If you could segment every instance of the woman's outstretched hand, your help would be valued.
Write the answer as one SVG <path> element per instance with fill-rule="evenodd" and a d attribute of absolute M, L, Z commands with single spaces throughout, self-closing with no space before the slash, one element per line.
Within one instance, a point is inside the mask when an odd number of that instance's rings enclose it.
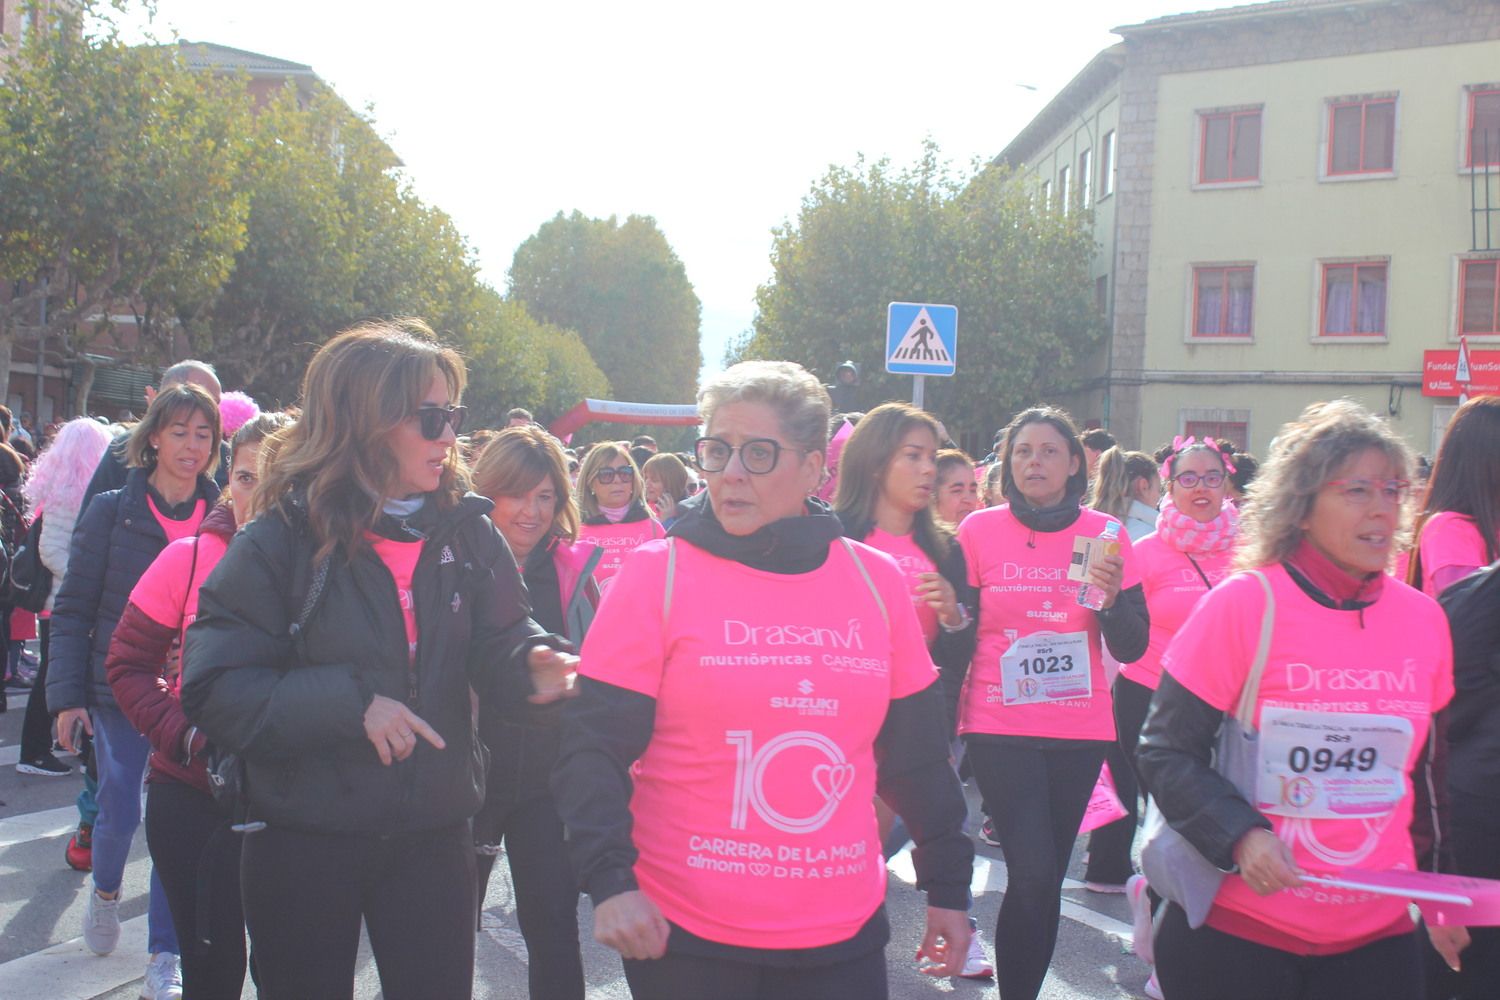
<path fill-rule="evenodd" d="M 529 698 L 532 703 L 543 704 L 574 696 L 578 692 L 575 687 L 579 657 L 561 652 L 546 646 L 535 646 L 528 652 L 528 663 L 535 691 Z"/>

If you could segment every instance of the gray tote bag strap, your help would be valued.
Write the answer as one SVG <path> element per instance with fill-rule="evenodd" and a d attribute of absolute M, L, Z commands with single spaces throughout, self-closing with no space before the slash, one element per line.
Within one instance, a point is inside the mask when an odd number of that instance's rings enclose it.
<path fill-rule="evenodd" d="M 662 621 L 664 630 L 667 624 L 672 605 L 676 558 L 675 538 L 667 538 L 668 550 Z"/>
<path fill-rule="evenodd" d="M 1236 720 L 1245 732 L 1254 733 L 1253 719 L 1262 677 L 1270 653 L 1275 617 L 1275 597 L 1268 579 L 1262 571 L 1255 570 L 1250 572 L 1260 583 L 1265 594 L 1266 604 L 1262 618 L 1258 646 L 1255 659 L 1245 681 L 1235 713 Z"/>
<path fill-rule="evenodd" d="M 867 586 L 878 607 L 882 617 L 888 629 L 890 624 L 889 614 L 885 603 L 867 569 L 854 547 L 846 537 L 841 537 L 840 540 L 844 548 L 849 554 Z"/>

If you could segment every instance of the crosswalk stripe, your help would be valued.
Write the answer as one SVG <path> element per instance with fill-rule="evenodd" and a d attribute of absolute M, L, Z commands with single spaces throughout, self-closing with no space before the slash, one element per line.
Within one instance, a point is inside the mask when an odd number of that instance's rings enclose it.
<path fill-rule="evenodd" d="M 116 989 L 143 976 L 147 958 L 147 917 L 143 915 L 121 922 L 121 936 L 116 949 L 108 956 L 96 956 L 85 947 L 81 936 L 7 962 L 0 964 L 0 998 L 48 997 L 57 1000 L 85 1000 Z"/>
<path fill-rule="evenodd" d="M 19 745 L 14 746 L 0 747 L 0 766 L 12 766 L 19 762 L 19 756 L 20 752 Z"/>
<path fill-rule="evenodd" d="M 0 818 L 0 849 L 38 839 L 46 838 L 72 832 L 78 825 L 78 810 L 74 805 Z M 0 992 L 0 997 L 14 995 Z"/>

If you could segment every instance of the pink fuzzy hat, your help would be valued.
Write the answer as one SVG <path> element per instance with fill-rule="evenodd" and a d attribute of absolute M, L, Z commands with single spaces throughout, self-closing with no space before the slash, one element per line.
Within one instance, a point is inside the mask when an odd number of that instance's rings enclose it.
<path fill-rule="evenodd" d="M 219 407 L 224 438 L 229 438 L 242 426 L 260 414 L 260 408 L 253 398 L 241 391 L 230 391 L 222 394 Z"/>

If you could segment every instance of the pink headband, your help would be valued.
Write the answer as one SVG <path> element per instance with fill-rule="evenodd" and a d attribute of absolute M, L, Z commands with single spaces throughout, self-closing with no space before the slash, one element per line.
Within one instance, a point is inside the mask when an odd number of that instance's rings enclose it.
<path fill-rule="evenodd" d="M 1206 437 L 1200 441 L 1194 436 L 1183 437 L 1178 435 L 1173 438 L 1171 451 L 1161 465 L 1159 471 L 1160 477 L 1164 480 L 1171 480 L 1170 466 L 1173 459 L 1195 445 L 1213 450 L 1220 458 L 1227 472 L 1231 474 L 1238 472 L 1228 453 L 1213 439 Z"/>

